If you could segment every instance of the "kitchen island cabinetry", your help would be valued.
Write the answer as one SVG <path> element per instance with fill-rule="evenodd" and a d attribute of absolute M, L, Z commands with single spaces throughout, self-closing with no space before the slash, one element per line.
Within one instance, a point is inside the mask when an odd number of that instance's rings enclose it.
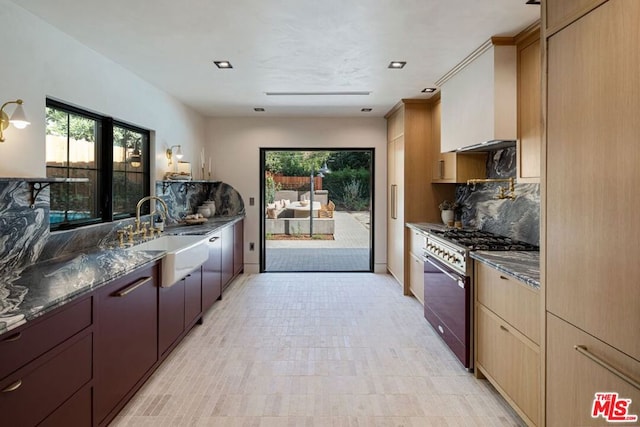
<path fill-rule="evenodd" d="M 453 201 L 455 186 L 430 185 L 433 170 L 432 109 L 434 101 L 421 99 L 404 99 L 387 114 L 388 162 L 388 185 L 387 189 L 388 227 L 387 268 L 402 286 L 405 295 L 411 294 L 408 277 L 411 266 L 410 257 L 410 239 L 409 230 L 404 226 L 408 222 L 441 222 L 438 203 L 446 199 Z"/>
<path fill-rule="evenodd" d="M 56 310 L 36 321 L 9 333 L 0 340 L 0 409 L 3 425 L 71 425 L 75 422 L 81 425 L 92 425 L 92 406 L 91 397 L 93 385 L 92 360 L 93 320 L 93 298 L 89 297 Z"/>
<path fill-rule="evenodd" d="M 100 289 L 97 293 L 95 310 L 96 324 L 94 364 L 95 374 L 94 408 L 95 424 L 106 424 L 113 418 L 151 373 L 158 359 L 158 271 L 157 264 L 137 270 Z"/>
<path fill-rule="evenodd" d="M 527 424 L 532 426 L 539 425 L 540 413 L 540 366 L 541 362 L 540 349 L 540 299 L 539 290 L 525 284 L 480 262 L 475 261 L 475 364 L 477 376 L 487 378 L 519 414 Z"/>
<path fill-rule="evenodd" d="M 547 33 L 546 142 L 546 208 L 544 218 L 546 267 L 543 278 L 546 296 L 547 326 L 546 398 L 548 427 L 563 424 L 573 410 L 581 412 L 571 422 L 583 425 L 602 425 L 606 423 L 603 418 L 589 419 L 596 392 L 618 393 L 621 399 L 632 399 L 632 412 L 639 416 L 640 389 L 613 381 L 612 372 L 621 372 L 640 383 L 640 288 L 637 283 L 640 272 L 640 232 L 636 214 L 640 209 L 640 194 L 635 187 L 638 181 L 640 114 L 640 75 L 637 71 L 640 58 L 638 47 L 638 23 L 640 19 L 640 2 L 633 0 L 609 0 L 555 33 Z M 547 4 L 547 17 L 551 18 L 562 2 L 555 0 Z M 589 377 L 579 381 L 574 381 L 581 373 Z M 594 2 L 568 2 L 588 5 Z"/>
<path fill-rule="evenodd" d="M 540 167 L 542 128 L 542 110 L 541 95 L 542 91 L 541 72 L 541 55 L 540 30 L 537 28 L 525 35 L 517 44 L 518 58 L 518 121 L 517 158 L 517 182 L 522 183 L 540 183 Z"/>

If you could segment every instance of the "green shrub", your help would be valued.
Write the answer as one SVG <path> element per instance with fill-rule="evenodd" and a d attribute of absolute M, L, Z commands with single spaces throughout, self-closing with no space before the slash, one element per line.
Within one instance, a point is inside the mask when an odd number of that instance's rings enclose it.
<path fill-rule="evenodd" d="M 370 197 L 370 174 L 368 169 L 362 168 L 354 169 L 347 168 L 335 171 L 330 174 L 327 174 L 323 180 L 323 189 L 329 190 L 329 199 L 333 201 L 337 206 L 347 210 L 364 210 L 368 208 Z"/>

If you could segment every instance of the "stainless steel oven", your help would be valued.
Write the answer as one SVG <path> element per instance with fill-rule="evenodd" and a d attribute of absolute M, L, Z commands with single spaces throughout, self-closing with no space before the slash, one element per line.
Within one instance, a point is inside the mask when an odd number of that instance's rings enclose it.
<path fill-rule="evenodd" d="M 424 315 L 427 320 L 434 328 L 467 370 L 473 370 L 471 323 L 470 319 L 472 307 L 472 286 L 470 277 L 457 272 L 432 256 L 426 255 L 424 271 Z"/>

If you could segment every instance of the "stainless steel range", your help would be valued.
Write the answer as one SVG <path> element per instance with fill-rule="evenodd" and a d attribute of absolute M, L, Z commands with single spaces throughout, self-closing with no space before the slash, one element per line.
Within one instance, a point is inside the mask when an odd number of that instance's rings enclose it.
<path fill-rule="evenodd" d="M 490 250 L 494 251 L 517 250 L 538 250 L 537 246 L 482 231 L 466 229 L 450 229 L 443 231 L 432 230 L 427 233 L 426 244 L 424 251 L 424 316 L 440 335 L 467 370 L 473 370 L 472 337 L 473 299 L 473 263 L 469 255 L 472 250 Z"/>

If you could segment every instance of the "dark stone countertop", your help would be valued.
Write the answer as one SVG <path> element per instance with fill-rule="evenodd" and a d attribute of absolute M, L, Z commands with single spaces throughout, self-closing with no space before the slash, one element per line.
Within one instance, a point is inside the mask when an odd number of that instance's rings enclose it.
<path fill-rule="evenodd" d="M 487 264 L 496 269 L 521 281 L 534 288 L 539 289 L 540 285 L 540 256 L 538 251 L 472 251 L 470 254 L 471 258 Z"/>
<path fill-rule="evenodd" d="M 98 288 L 143 266 L 161 259 L 164 255 L 165 251 L 139 251 L 134 247 L 126 249 L 114 248 L 101 248 L 35 263 L 18 273 L 16 278 L 0 296 L 0 335 L 20 326 Z M 227 217 L 213 218 L 204 224 L 190 226 L 184 225 L 170 226 L 165 229 L 165 235 L 189 234 L 206 236 L 233 224 L 245 216 Z"/>

